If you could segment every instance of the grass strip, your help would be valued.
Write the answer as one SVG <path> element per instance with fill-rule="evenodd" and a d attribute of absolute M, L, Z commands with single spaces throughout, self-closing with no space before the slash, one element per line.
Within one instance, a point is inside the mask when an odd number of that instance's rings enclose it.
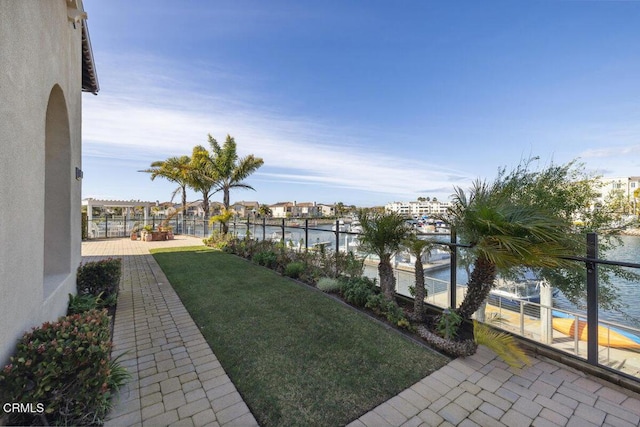
<path fill-rule="evenodd" d="M 243 397 L 261 426 L 321 426 L 344 425 L 397 394 L 448 362 L 446 357 L 411 342 L 399 334 L 323 295 L 270 271 L 235 256 L 200 247 L 151 250 L 154 256 L 214 352 Z"/>

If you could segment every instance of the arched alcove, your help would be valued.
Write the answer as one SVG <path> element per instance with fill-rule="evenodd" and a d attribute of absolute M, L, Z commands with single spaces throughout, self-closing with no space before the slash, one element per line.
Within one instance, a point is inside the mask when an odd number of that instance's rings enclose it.
<path fill-rule="evenodd" d="M 72 174 L 71 169 L 71 148 L 69 118 L 64 94 L 60 86 L 55 85 L 51 91 L 48 102 L 46 115 L 45 142 L 44 198 L 44 294 L 45 298 L 55 290 L 69 274 L 71 270 L 71 187 Z"/>

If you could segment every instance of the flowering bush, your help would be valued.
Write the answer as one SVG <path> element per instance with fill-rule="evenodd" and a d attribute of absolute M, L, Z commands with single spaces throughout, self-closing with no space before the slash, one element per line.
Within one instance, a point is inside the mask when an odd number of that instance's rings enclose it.
<path fill-rule="evenodd" d="M 0 373 L 0 394 L 3 402 L 40 403 L 44 405 L 44 414 L 50 423 L 69 425 L 91 425 L 100 424 L 110 405 L 111 390 L 120 386 L 126 377 L 123 373 L 124 369 L 110 359 L 110 321 L 106 311 L 91 310 L 84 313 L 63 317 L 53 323 L 47 322 L 25 334 L 18 344 L 16 353 Z M 23 414 L 26 418 L 9 420 L 13 423 L 33 422 L 33 415 Z"/>
<path fill-rule="evenodd" d="M 78 268 L 77 273 L 77 290 L 79 295 L 90 295 L 97 296 L 101 294 L 104 300 L 111 296 L 117 294 L 121 273 L 121 258 L 108 258 L 108 259 L 86 263 Z"/>

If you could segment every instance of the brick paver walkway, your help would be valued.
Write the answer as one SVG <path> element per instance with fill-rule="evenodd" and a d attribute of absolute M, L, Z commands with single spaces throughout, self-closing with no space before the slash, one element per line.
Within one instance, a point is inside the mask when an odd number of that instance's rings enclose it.
<path fill-rule="evenodd" d="M 168 242 L 143 242 L 117 239 L 83 242 L 83 261 L 113 256 L 123 257 L 124 265 L 114 331 L 115 354 L 123 353 L 122 362 L 133 373 L 133 379 L 120 393 L 118 402 L 106 426 L 151 425 L 216 425 L 257 426 L 255 420 L 148 250 L 153 247 L 190 246 L 202 244 L 200 239 L 178 236 L 176 240 Z M 349 427 L 422 426 L 576 426 L 640 426 L 640 395 L 544 358 L 531 358 L 532 365 L 521 369 L 510 368 L 488 349 L 481 346 L 474 356 L 455 360 L 349 424 Z"/>
<path fill-rule="evenodd" d="M 550 360 L 531 358 L 531 366 L 520 369 L 510 368 L 486 347 L 480 346 L 477 353 L 470 357 L 456 359 L 408 389 L 349 424 L 349 427 L 422 426 L 480 426 L 484 427 L 557 426 L 583 427 L 598 426 L 640 426 L 640 395 Z"/>
<path fill-rule="evenodd" d="M 114 355 L 122 354 L 121 360 L 132 375 L 132 379 L 120 392 L 114 409 L 105 425 L 110 426 L 148 425 L 153 426 L 257 426 L 255 419 L 225 372 L 158 265 L 148 251 L 151 247 L 187 246 L 202 245 L 201 239 L 177 236 L 176 240 L 164 242 L 143 242 L 124 239 L 114 239 L 83 242 L 82 253 L 84 262 L 111 256 L 123 258 L 123 271 L 114 328 Z"/>

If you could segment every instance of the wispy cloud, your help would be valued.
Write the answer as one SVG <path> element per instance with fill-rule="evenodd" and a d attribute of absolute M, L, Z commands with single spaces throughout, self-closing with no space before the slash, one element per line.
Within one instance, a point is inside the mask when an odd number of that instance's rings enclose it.
<path fill-rule="evenodd" d="M 238 98 L 238 93 L 222 90 L 215 96 L 201 93 L 195 90 L 192 84 L 183 84 L 175 69 L 171 75 L 159 71 L 163 65 L 147 60 L 140 64 L 130 63 L 125 75 L 112 67 L 105 71 L 109 78 L 98 98 L 87 99 L 83 107 L 85 154 L 90 156 L 124 158 L 134 155 L 145 163 L 174 155 L 190 154 L 193 145 L 207 145 L 206 135 L 210 133 L 222 142 L 228 133 L 236 138 L 241 155 L 251 153 L 264 159 L 266 164 L 252 179 L 267 180 L 285 185 L 291 183 L 326 186 L 338 189 L 349 189 L 377 193 L 388 199 L 411 198 L 421 195 L 418 188 L 447 189 L 447 195 L 454 185 L 467 185 L 469 178 L 466 172 L 399 155 L 394 150 L 394 141 L 389 138 L 389 147 L 373 149 L 367 144 L 368 135 L 357 133 L 349 129 L 324 124 L 321 119 L 313 119 L 264 107 L 262 100 L 256 100 L 247 94 Z M 198 70 L 191 70 L 188 78 L 198 78 Z"/>
<path fill-rule="evenodd" d="M 607 147 L 595 149 L 591 149 L 584 151 L 581 155 L 581 157 L 588 158 L 598 158 L 619 157 L 623 156 L 634 155 L 640 152 L 640 145 L 631 145 L 629 146 L 625 146 Z"/>

